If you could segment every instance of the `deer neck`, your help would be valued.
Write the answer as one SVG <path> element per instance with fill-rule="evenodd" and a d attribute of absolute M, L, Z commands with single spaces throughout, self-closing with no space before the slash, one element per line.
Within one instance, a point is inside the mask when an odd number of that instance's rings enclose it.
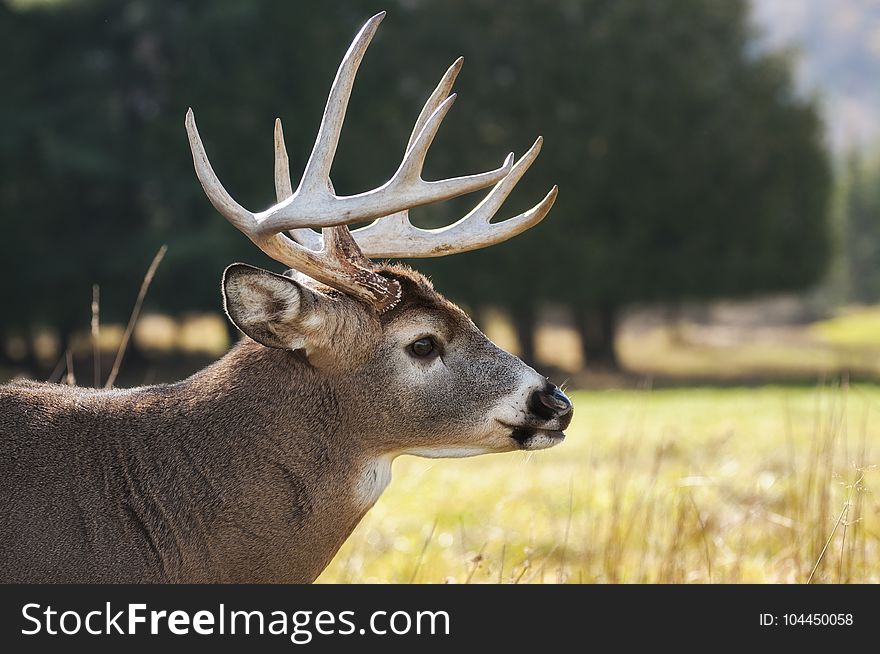
<path fill-rule="evenodd" d="M 180 385 L 173 403 L 187 405 L 188 423 L 197 427 L 170 444 L 185 453 L 176 459 L 187 481 L 177 487 L 200 489 L 189 540 L 178 556 L 181 580 L 312 582 L 323 569 L 390 481 L 391 457 L 369 452 L 359 435 L 345 422 L 334 389 L 297 354 L 266 348 L 246 340 L 223 358 Z"/>

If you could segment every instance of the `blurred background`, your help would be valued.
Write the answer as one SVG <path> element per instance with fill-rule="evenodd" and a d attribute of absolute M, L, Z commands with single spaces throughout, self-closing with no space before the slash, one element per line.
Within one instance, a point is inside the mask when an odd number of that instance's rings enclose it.
<path fill-rule="evenodd" d="M 560 196 L 548 219 L 522 236 L 491 249 L 412 264 L 432 277 L 439 290 L 465 307 L 492 339 L 574 390 L 577 417 L 566 445 L 517 465 L 500 457 L 464 462 L 406 462 L 405 481 L 393 485 L 324 576 L 332 581 L 880 581 L 880 503 L 869 493 L 880 430 L 871 414 L 880 408 L 880 54 L 880 4 L 874 0 L 509 0 L 345 2 L 1 0 L 0 9 L 0 382 L 20 376 L 103 386 L 131 321 L 117 385 L 179 380 L 222 354 L 238 336 L 221 315 L 219 285 L 222 268 L 236 260 L 278 269 L 211 208 L 195 178 L 182 120 L 193 106 L 212 163 L 231 194 L 252 210 L 272 204 L 272 123 L 282 117 L 295 180 L 305 163 L 338 62 L 361 23 L 380 9 L 389 13 L 360 69 L 332 177 L 338 193 L 355 193 L 382 184 L 395 170 L 420 107 L 448 65 L 461 54 L 467 63 L 455 87 L 460 96 L 427 158 L 426 179 L 453 176 L 493 168 L 510 149 L 520 154 L 542 133 L 545 150 L 499 214 L 501 218 L 524 211 L 558 183 Z M 421 227 L 451 223 L 480 200 L 471 196 L 412 212 Z M 136 321 L 131 319 L 139 289 L 146 291 Z M 141 283 L 154 262 L 148 291 Z"/>

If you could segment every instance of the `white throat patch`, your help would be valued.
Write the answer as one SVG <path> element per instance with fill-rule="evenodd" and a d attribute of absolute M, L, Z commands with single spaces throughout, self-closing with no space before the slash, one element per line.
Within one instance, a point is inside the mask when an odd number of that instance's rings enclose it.
<path fill-rule="evenodd" d="M 373 506 L 390 483 L 393 457 L 389 456 L 382 456 L 370 460 L 364 463 L 360 474 L 357 479 L 354 491 L 356 500 L 363 509 L 367 510 Z"/>

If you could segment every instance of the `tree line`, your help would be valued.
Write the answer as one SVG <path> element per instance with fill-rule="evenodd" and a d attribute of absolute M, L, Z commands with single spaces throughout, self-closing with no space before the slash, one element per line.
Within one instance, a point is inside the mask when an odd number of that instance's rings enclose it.
<path fill-rule="evenodd" d="M 388 16 L 360 70 L 332 176 L 338 193 L 355 193 L 384 182 L 396 168 L 421 105 L 447 66 L 459 55 L 466 57 L 456 103 L 428 156 L 426 179 L 493 168 L 509 149 L 521 154 L 539 133 L 545 137 L 544 151 L 498 216 L 520 213 L 558 183 L 560 196 L 548 219 L 525 234 L 493 249 L 415 264 L 434 278 L 440 290 L 470 307 L 499 306 L 513 317 L 526 359 L 533 358 L 532 339 L 539 309 L 549 301 L 572 309 L 588 365 L 616 366 L 614 339 L 620 309 L 634 302 L 730 297 L 809 287 L 822 279 L 832 250 L 828 217 L 831 172 L 815 102 L 794 92 L 789 58 L 759 49 L 744 0 L 652 2 L 637 0 L 387 0 Z M 149 308 L 170 313 L 217 309 L 219 272 L 235 259 L 275 267 L 212 210 L 195 179 L 182 122 L 187 107 L 194 107 L 212 162 L 229 190 L 243 205 L 259 209 L 272 203 L 272 121 L 283 118 L 294 178 L 302 171 L 337 64 L 355 31 L 376 8 L 357 1 L 276 3 L 234 0 L 206 2 L 69 0 L 46 5 L 0 4 L 0 40 L 5 55 L 0 102 L 0 307 L 0 336 L 50 324 L 65 338 L 87 324 L 91 284 L 100 283 L 105 319 L 123 320 L 144 270 L 161 243 L 169 243 L 168 253 L 148 297 Z M 469 196 L 412 212 L 416 223 L 429 226 L 455 221 L 481 198 Z"/>

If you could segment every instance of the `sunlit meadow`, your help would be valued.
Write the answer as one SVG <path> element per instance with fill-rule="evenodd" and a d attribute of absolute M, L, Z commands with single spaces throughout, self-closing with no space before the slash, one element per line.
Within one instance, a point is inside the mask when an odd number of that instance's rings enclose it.
<path fill-rule="evenodd" d="M 565 443 L 551 451 L 528 454 L 515 453 L 464 460 L 434 461 L 405 457 L 395 461 L 393 482 L 318 581 L 327 582 L 515 583 L 640 582 L 880 582 L 880 499 L 872 492 L 880 483 L 876 462 L 880 451 L 880 388 L 826 382 L 814 388 L 706 389 L 575 392 L 576 416 Z"/>

